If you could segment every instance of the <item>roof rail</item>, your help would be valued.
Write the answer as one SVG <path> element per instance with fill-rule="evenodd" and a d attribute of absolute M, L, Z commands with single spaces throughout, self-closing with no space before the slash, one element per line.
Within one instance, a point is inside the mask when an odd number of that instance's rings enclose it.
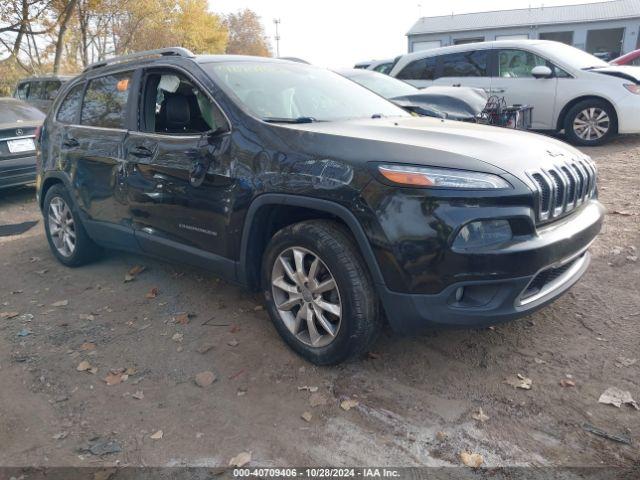
<path fill-rule="evenodd" d="M 109 65 L 114 64 L 127 62 L 138 59 L 156 56 L 179 56 L 189 58 L 195 57 L 195 55 L 188 49 L 180 47 L 170 47 L 168 48 L 164 48 L 138 52 L 126 55 L 114 57 L 109 59 L 93 63 L 86 67 L 82 72 L 85 72 Z"/>

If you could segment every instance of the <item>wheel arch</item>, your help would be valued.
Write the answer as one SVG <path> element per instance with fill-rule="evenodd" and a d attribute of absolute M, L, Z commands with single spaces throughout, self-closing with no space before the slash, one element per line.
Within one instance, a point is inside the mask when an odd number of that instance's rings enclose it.
<path fill-rule="evenodd" d="M 68 184 L 67 180 L 64 175 L 57 173 L 53 172 L 46 175 L 42 182 L 38 195 L 39 206 L 42 211 L 44 204 L 45 198 L 48 191 L 51 187 L 57 184 L 61 184 L 68 189 Z M 74 202 L 73 195 L 70 196 Z"/>
<path fill-rule="evenodd" d="M 270 239 L 275 232 L 288 225 L 310 219 L 333 219 L 340 223 L 354 238 L 374 283 L 376 287 L 384 283 L 381 271 L 379 267 L 368 239 L 362 227 L 352 212 L 345 207 L 332 201 L 286 194 L 264 194 L 255 199 L 250 206 L 245 220 L 241 239 L 240 256 L 237 275 L 239 282 L 255 290 L 260 284 L 260 273 L 263 253 Z"/>
<path fill-rule="evenodd" d="M 558 117 L 556 128 L 557 132 L 563 130 L 566 116 L 570 109 L 580 102 L 587 100 L 596 100 L 606 102 L 611 108 L 614 116 L 616 131 L 617 134 L 618 122 L 618 117 L 616 109 L 614 105 L 611 101 L 604 97 L 597 95 L 583 95 L 573 99 L 565 104 L 560 113 Z"/>

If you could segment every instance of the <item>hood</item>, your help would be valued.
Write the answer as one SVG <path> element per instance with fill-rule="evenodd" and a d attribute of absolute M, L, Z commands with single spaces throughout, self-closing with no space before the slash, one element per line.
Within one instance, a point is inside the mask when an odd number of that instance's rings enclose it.
<path fill-rule="evenodd" d="M 630 66 L 626 65 L 618 66 L 611 66 L 607 67 L 603 67 L 590 70 L 590 72 L 602 74 L 616 77 L 633 82 L 640 85 L 640 66 Z"/>
<path fill-rule="evenodd" d="M 277 127 L 289 132 L 288 138 L 290 146 L 307 150 L 311 147 L 315 155 L 322 155 L 333 159 L 405 163 L 419 165 L 436 166 L 496 173 L 509 172 L 530 185 L 526 171 L 550 167 L 562 161 L 586 157 L 580 151 L 558 140 L 538 134 L 510 129 L 424 117 L 402 117 L 398 118 L 370 119 L 290 125 Z"/>

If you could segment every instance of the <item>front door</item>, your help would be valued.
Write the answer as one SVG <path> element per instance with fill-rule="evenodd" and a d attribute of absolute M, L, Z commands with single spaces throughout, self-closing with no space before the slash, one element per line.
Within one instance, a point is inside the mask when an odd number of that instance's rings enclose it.
<path fill-rule="evenodd" d="M 497 71 L 491 86 L 491 94 L 505 99 L 507 105 L 533 105 L 532 118 L 532 128 L 539 130 L 554 129 L 554 114 L 558 79 L 557 74 L 550 78 L 535 79 L 531 73 L 534 67 L 541 65 L 549 66 L 555 72 L 555 67 L 543 58 L 531 52 L 517 49 L 500 49 L 497 53 Z"/>
<path fill-rule="evenodd" d="M 126 177 L 128 193 L 128 202 L 138 240 L 142 249 L 153 254 L 172 257 L 201 264 L 222 262 L 228 251 L 226 227 L 232 206 L 229 202 L 237 185 L 228 174 L 230 161 L 229 145 L 230 139 L 228 122 L 215 103 L 192 78 L 179 71 L 165 68 L 147 70 L 142 79 L 142 94 L 138 108 L 140 130 L 130 134 L 124 145 L 127 167 Z"/>

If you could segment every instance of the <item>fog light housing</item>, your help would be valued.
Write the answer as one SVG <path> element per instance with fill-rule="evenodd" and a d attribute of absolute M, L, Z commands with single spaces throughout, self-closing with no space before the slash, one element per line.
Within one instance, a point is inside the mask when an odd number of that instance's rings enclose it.
<path fill-rule="evenodd" d="M 469 223 L 462 228 L 453 242 L 453 249 L 465 250 L 496 245 L 511 240 L 513 236 L 509 222 L 506 220 L 483 220 Z"/>

